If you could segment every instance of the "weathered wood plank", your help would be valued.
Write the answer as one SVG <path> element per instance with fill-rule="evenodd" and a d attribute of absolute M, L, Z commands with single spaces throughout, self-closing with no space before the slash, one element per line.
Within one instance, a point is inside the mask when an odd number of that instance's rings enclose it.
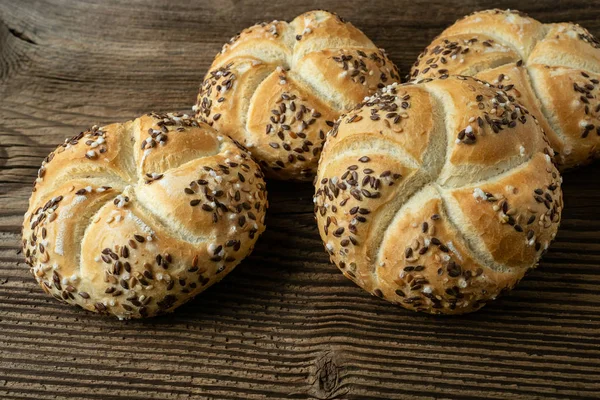
<path fill-rule="evenodd" d="M 565 210 L 561 231 L 539 269 L 531 273 L 513 293 L 473 315 L 454 318 L 433 317 L 404 311 L 372 297 L 344 278 L 328 261 L 314 224 L 310 185 L 269 182 L 270 202 L 266 231 L 252 256 L 222 282 L 172 315 L 145 321 L 119 322 L 60 305 L 39 291 L 18 253 L 21 220 L 39 163 L 56 144 L 90 125 L 130 119 L 146 111 L 189 110 L 202 76 L 221 45 L 239 30 L 261 20 L 290 19 L 309 7 L 292 3 L 177 1 L 0 1 L 0 399 L 108 398 L 137 399 L 216 398 L 220 399 L 305 398 L 513 398 L 597 398 L 600 389 L 600 193 L 596 180 L 600 173 L 600 164 L 564 175 Z M 600 10 L 594 2 L 576 0 L 531 2 L 463 1 L 387 1 L 355 2 L 328 0 L 318 6 L 340 13 L 371 36 L 406 73 L 423 46 L 455 19 L 474 10 L 496 7 L 519 8 L 546 22 L 573 20 L 600 36 Z"/>

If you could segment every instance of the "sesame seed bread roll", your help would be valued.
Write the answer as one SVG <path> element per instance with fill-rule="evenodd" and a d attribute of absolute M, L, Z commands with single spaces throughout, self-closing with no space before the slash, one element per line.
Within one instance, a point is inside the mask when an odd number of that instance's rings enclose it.
<path fill-rule="evenodd" d="M 462 76 L 452 76 L 403 85 L 393 84 L 358 105 L 356 109 L 339 119 L 330 133 L 323 151 L 316 178 L 315 212 L 320 234 L 330 258 L 346 276 L 372 294 L 409 309 L 436 314 L 460 314 L 474 311 L 515 286 L 527 271 L 535 267 L 557 232 L 562 209 L 561 177 L 552 161 L 553 152 L 535 117 L 509 94 L 481 80 Z"/>
<path fill-rule="evenodd" d="M 508 92 L 526 107 L 538 120 L 556 154 L 555 160 L 559 169 L 564 170 L 589 163 L 600 156 L 600 42 L 585 29 L 573 23 L 543 24 L 518 11 L 493 9 L 474 13 L 459 20 L 439 35 L 420 55 L 411 70 L 410 78 L 414 81 L 428 78 L 452 75 L 463 75 L 474 76 L 487 81 Z"/>
<path fill-rule="evenodd" d="M 352 109 L 355 105 L 387 84 L 400 81 L 398 71 L 382 50 L 378 49 L 362 32 L 336 15 L 325 11 L 311 11 L 298 16 L 290 23 L 278 21 L 259 24 L 246 29 L 230 40 L 216 57 L 201 86 L 194 110 L 198 118 L 235 139 L 251 151 L 252 156 L 258 161 L 268 177 L 275 179 L 309 181 L 313 179 L 326 135 L 339 115 Z"/>
<path fill-rule="evenodd" d="M 23 252 L 34 276 L 44 291 L 61 301 L 122 319 L 147 317 L 170 312 L 224 277 L 251 252 L 258 237 L 265 229 L 264 220 L 267 204 L 265 184 L 261 170 L 242 147 L 226 136 L 220 135 L 209 126 L 182 114 L 162 114 L 150 113 L 132 121 L 93 128 L 65 141 L 44 160 L 38 174 L 23 225 Z"/>

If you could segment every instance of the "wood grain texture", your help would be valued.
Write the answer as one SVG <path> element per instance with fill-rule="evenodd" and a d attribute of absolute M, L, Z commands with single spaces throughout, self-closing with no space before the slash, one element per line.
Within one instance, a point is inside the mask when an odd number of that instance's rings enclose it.
<path fill-rule="evenodd" d="M 197 398 L 234 399 L 288 398 L 294 399 L 453 398 L 470 399 L 599 398 L 600 387 L 600 217 L 599 163 L 564 176 L 565 208 L 561 231 L 539 269 L 533 272 L 510 295 L 472 315 L 461 317 L 435 317 L 409 312 L 372 297 L 347 280 L 327 260 L 312 216 L 312 186 L 269 182 L 270 202 L 266 231 L 253 254 L 222 282 L 172 315 L 145 321 L 120 322 L 59 304 L 39 290 L 17 251 L 22 217 L 38 166 L 55 144 L 93 124 L 127 120 L 145 112 L 190 109 L 199 84 L 215 53 L 228 38 L 248 25 L 264 20 L 289 19 L 316 6 L 307 2 L 218 1 L 26 1 L 0 0 L 0 399 L 164 399 Z M 335 11 L 358 26 L 391 56 L 405 75 L 414 59 L 438 32 L 464 14 L 491 7 L 519 8 L 544 22 L 576 21 L 600 37 L 600 8 L 596 2 L 570 0 L 525 2 L 517 1 L 381 1 L 357 2 L 332 0 L 318 2 L 318 7 Z"/>

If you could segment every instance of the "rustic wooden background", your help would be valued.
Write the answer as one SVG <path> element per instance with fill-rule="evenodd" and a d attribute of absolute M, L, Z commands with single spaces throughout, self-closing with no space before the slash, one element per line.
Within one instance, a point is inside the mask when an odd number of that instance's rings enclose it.
<path fill-rule="evenodd" d="M 345 278 L 327 261 L 312 217 L 311 186 L 269 182 L 270 201 L 267 228 L 253 255 L 224 281 L 172 315 L 145 321 L 120 322 L 61 305 L 43 294 L 29 274 L 18 251 L 21 220 L 39 163 L 54 145 L 92 124 L 128 120 L 144 112 L 190 109 L 199 84 L 214 54 L 228 38 L 246 26 L 263 20 L 289 19 L 316 6 L 334 11 L 353 22 L 389 53 L 405 74 L 421 49 L 441 30 L 463 14 L 490 7 L 519 8 L 544 22 L 574 20 L 600 36 L 600 9 L 598 1 L 456 1 L 366 1 L 276 2 L 223 0 L 215 1 L 40 1 L 0 0 L 0 399 L 34 398 L 139 399 L 211 398 L 220 399 L 296 398 L 341 399 L 406 398 L 598 398 L 600 394 L 600 164 L 565 175 L 565 209 L 560 235 L 541 264 L 512 294 L 475 314 L 463 317 L 433 317 L 405 311 L 368 295 Z"/>

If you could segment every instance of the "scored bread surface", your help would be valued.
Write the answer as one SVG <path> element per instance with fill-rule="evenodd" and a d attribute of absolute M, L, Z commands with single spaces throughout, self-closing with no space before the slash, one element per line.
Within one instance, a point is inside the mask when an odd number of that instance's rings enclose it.
<path fill-rule="evenodd" d="M 397 69 L 382 50 L 378 49 L 362 32 L 335 15 L 325 11 L 312 11 L 299 16 L 289 23 L 280 21 L 259 24 L 244 30 L 229 42 L 216 57 L 201 86 L 194 110 L 199 118 L 232 137 L 248 148 L 258 161 L 268 177 L 309 181 L 313 179 L 326 134 L 340 114 L 350 110 L 364 98 L 387 84 L 400 81 Z"/>
<path fill-rule="evenodd" d="M 556 153 L 556 163 L 561 170 L 589 163 L 600 156 L 600 42 L 581 26 L 571 23 L 543 24 L 525 14 L 512 10 L 489 10 L 474 13 L 459 20 L 439 35 L 421 54 L 411 69 L 410 79 L 415 80 L 451 75 L 463 75 L 476 76 L 505 90 L 528 108 L 538 119 Z"/>
<path fill-rule="evenodd" d="M 416 84 L 392 85 L 360 104 L 357 109 L 339 119 L 330 134 L 324 149 L 316 178 L 315 211 L 320 233 L 331 259 L 346 276 L 374 295 L 413 310 L 451 314 L 471 312 L 515 286 L 527 271 L 534 267 L 556 234 L 562 209 L 561 178 L 552 161 L 553 152 L 534 117 L 509 94 L 473 78 L 452 76 Z"/>
<path fill-rule="evenodd" d="M 85 309 L 126 318 L 139 318 L 171 311 L 221 279 L 250 253 L 258 237 L 264 230 L 264 218 L 267 205 L 265 182 L 259 167 L 241 147 L 229 138 L 219 134 L 207 125 L 182 114 L 161 114 L 151 113 L 132 121 L 93 128 L 67 140 L 47 157 L 39 170 L 23 225 L 23 251 L 33 274 L 45 292 L 64 302 L 81 306 Z"/>

